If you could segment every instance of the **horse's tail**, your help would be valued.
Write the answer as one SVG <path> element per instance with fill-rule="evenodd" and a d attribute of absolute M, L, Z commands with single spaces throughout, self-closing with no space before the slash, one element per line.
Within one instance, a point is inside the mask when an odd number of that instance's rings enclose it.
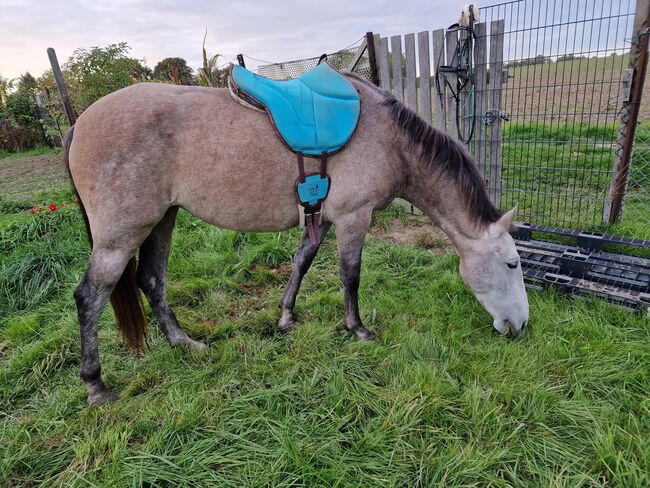
<path fill-rule="evenodd" d="M 137 264 L 134 256 L 129 261 L 122 275 L 118 281 L 111 295 L 110 301 L 115 315 L 116 321 L 125 342 L 128 346 L 137 351 L 142 351 L 146 334 L 146 323 L 141 296 L 136 281 L 136 274 Z M 74 192 L 77 197 L 78 203 L 86 228 L 88 240 L 92 249 L 93 240 L 88 217 L 84 205 L 76 187 L 69 168 L 69 153 L 74 133 L 73 125 L 66 134 L 63 141 L 63 161 Z"/>

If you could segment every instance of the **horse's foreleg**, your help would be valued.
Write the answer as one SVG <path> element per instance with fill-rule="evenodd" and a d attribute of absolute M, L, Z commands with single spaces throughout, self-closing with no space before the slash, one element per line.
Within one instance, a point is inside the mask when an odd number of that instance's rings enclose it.
<path fill-rule="evenodd" d="M 173 229 L 175 224 L 178 207 L 171 207 L 161 221 L 152 229 L 151 233 L 140 247 L 136 280 L 138 285 L 147 298 L 157 318 L 160 328 L 165 335 L 170 345 L 175 346 L 183 344 L 195 349 L 205 349 L 205 344 L 190 339 L 180 326 L 175 315 L 166 298 L 166 283 L 167 267 Z"/>
<path fill-rule="evenodd" d="M 358 302 L 358 292 L 360 281 L 361 257 L 365 236 L 369 228 L 371 219 L 371 211 L 351 214 L 335 221 L 336 234 L 340 264 L 340 275 L 344 288 L 344 302 L 346 327 L 361 340 L 373 340 L 377 337 L 363 326 L 359 313 Z"/>
<path fill-rule="evenodd" d="M 77 306 L 80 329 L 81 349 L 80 375 L 88 388 L 88 405 L 102 405 L 118 399 L 117 395 L 111 392 L 102 380 L 98 349 L 98 336 L 97 329 L 98 321 L 110 297 L 112 291 L 122 274 L 133 253 L 117 250 L 94 249 L 91 255 L 88 268 L 84 277 L 74 293 Z"/>
<path fill-rule="evenodd" d="M 320 240 L 318 244 L 311 244 L 307 230 L 304 230 L 299 247 L 295 254 L 292 272 L 288 283 L 280 303 L 282 314 L 278 322 L 278 327 L 282 332 L 286 332 L 294 328 L 297 324 L 294 313 L 294 309 L 296 298 L 302 279 L 309 269 L 317 253 L 319 248 L 331 226 L 330 222 L 324 222 L 320 227 Z"/>

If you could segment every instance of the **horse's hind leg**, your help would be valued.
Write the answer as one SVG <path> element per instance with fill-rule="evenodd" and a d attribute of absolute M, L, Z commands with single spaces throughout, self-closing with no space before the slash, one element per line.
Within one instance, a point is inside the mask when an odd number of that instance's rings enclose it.
<path fill-rule="evenodd" d="M 302 279 L 309 269 L 318 251 L 320 246 L 331 226 L 330 222 L 323 222 L 320 228 L 320 241 L 316 244 L 312 244 L 308 234 L 307 229 L 304 230 L 299 247 L 295 254 L 292 272 L 280 304 L 282 310 L 282 314 L 277 327 L 283 332 L 287 332 L 295 327 L 297 323 L 293 310 L 295 305 L 296 298 Z"/>
<path fill-rule="evenodd" d="M 180 326 L 175 315 L 166 298 L 166 285 L 167 265 L 171 243 L 171 239 L 177 213 L 179 207 L 172 207 L 166 213 L 162 220 L 152 229 L 151 233 L 140 247 L 139 257 L 136 278 L 137 283 L 147 298 L 157 318 L 160 327 L 172 347 L 183 344 L 195 349 L 204 349 L 205 345 L 190 338 Z"/>
<path fill-rule="evenodd" d="M 98 246 L 93 249 L 86 273 L 74 294 L 77 306 L 80 329 L 81 351 L 80 375 L 88 388 L 88 405 L 103 405 L 119 398 L 107 388 L 101 377 L 101 369 L 99 360 L 97 327 L 99 318 L 107 303 L 116 284 L 119 280 L 133 255 L 134 250 L 126 249 L 106 249 Z"/>

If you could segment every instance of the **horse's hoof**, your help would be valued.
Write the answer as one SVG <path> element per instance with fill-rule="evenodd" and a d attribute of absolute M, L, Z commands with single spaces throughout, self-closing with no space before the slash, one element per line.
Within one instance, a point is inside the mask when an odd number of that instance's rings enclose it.
<path fill-rule="evenodd" d="M 278 326 L 277 324 L 278 330 L 282 333 L 288 333 L 294 329 L 299 325 L 299 322 L 295 320 L 282 320 L 278 321 Z"/>
<path fill-rule="evenodd" d="M 207 345 L 199 341 L 196 341 L 188 337 L 184 343 L 185 345 L 191 349 L 196 350 L 203 350 L 207 349 Z"/>
<path fill-rule="evenodd" d="M 176 337 L 169 339 L 170 346 L 173 347 L 185 346 L 193 350 L 203 350 L 208 347 L 203 343 L 192 339 L 187 336 L 183 337 Z"/>
<path fill-rule="evenodd" d="M 359 341 L 376 341 L 378 338 L 375 334 L 364 327 L 358 327 L 353 330 L 353 331 Z"/>
<path fill-rule="evenodd" d="M 120 396 L 107 389 L 91 394 L 89 394 L 87 402 L 88 406 L 103 406 L 114 402 L 119 400 Z"/>
<path fill-rule="evenodd" d="M 287 310 L 283 310 L 282 315 L 278 322 L 277 327 L 281 333 L 287 333 L 296 328 L 299 324 L 294 315 L 293 312 Z"/>

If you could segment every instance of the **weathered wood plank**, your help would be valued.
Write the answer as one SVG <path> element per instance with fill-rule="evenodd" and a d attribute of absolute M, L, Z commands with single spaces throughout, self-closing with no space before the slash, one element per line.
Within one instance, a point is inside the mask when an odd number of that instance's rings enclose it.
<path fill-rule="evenodd" d="M 435 82 L 434 83 L 434 91 L 433 95 L 434 99 L 435 115 L 435 127 L 444 131 L 446 130 L 446 113 L 445 86 L 441 79 L 439 79 L 439 85 L 441 89 L 441 94 L 438 93 Z M 440 64 L 444 64 L 445 59 L 444 50 L 444 29 L 439 29 L 432 32 L 432 48 L 435 77 L 438 77 L 438 67 Z"/>
<path fill-rule="evenodd" d="M 370 80 L 374 85 L 379 86 L 379 78 L 377 62 L 378 47 L 374 39 L 379 35 L 375 35 L 371 32 L 367 32 L 365 37 L 367 44 L 368 59 L 369 63 L 370 73 Z"/>
<path fill-rule="evenodd" d="M 402 56 L 401 35 L 391 36 L 391 57 L 392 79 L 392 93 L 401 103 L 404 100 L 402 66 Z"/>
<path fill-rule="evenodd" d="M 76 121 L 76 115 L 69 97 L 65 83 L 58 61 L 55 50 L 51 47 L 46 49 L 51 66 L 53 74 L 58 88 L 63 106 L 65 112 L 70 126 L 74 125 Z"/>
<path fill-rule="evenodd" d="M 487 99 L 486 95 L 487 81 L 487 46 L 486 27 L 484 23 L 476 23 L 474 29 L 476 34 L 475 47 L 475 83 L 476 111 L 474 141 L 475 139 L 474 153 L 481 175 L 486 179 L 486 162 L 487 146 L 486 131 L 483 116 L 487 110 Z"/>
<path fill-rule="evenodd" d="M 504 33 L 505 21 L 501 18 L 500 20 L 492 21 L 490 27 L 490 79 L 489 83 L 490 87 L 490 109 L 501 110 L 501 106 L 503 82 L 503 61 Z M 501 128 L 502 122 L 501 118 L 497 116 L 490 126 L 490 157 L 489 164 L 490 168 L 488 188 L 492 202 L 498 207 L 500 206 L 501 188 L 501 151 L 502 141 Z"/>
<path fill-rule="evenodd" d="M 419 94 L 419 98 L 420 116 L 429 123 L 432 123 L 431 88 L 431 78 L 429 40 L 429 31 L 418 32 L 418 52 L 420 73 Z"/>
<path fill-rule="evenodd" d="M 447 111 L 447 132 L 455 138 L 458 137 L 456 118 L 456 113 L 457 107 L 456 100 L 450 90 L 446 90 L 447 100 L 446 99 Z M 453 65 L 456 63 L 455 56 L 456 48 L 458 44 L 458 35 L 457 31 L 446 31 L 446 62 L 441 64 L 449 65 Z M 456 89 L 455 85 L 456 81 L 453 76 L 448 78 L 451 83 L 454 83 L 454 89 Z"/>
<path fill-rule="evenodd" d="M 385 37 L 379 39 L 379 50 L 378 63 L 379 71 L 380 87 L 386 90 L 390 90 L 391 86 L 390 77 L 389 65 L 388 52 L 388 39 Z"/>
<path fill-rule="evenodd" d="M 406 67 L 406 84 L 405 97 L 407 106 L 411 109 L 417 112 L 417 98 L 416 75 L 415 39 L 414 34 L 408 34 L 404 36 L 405 45 Z"/>

